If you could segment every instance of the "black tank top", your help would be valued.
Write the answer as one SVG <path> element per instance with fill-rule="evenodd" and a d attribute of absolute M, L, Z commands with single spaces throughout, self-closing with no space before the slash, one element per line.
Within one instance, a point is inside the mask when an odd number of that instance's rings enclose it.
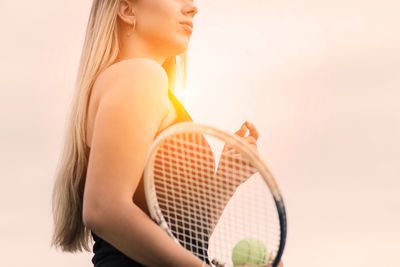
<path fill-rule="evenodd" d="M 91 231 L 92 237 L 95 242 L 93 246 L 93 251 L 94 255 L 92 259 L 92 263 L 94 264 L 94 267 L 144 267 L 144 265 L 140 264 L 128 257 L 113 246 L 109 243 L 101 238 Z M 179 122 L 186 121 L 193 121 L 192 119 L 183 106 L 178 100 L 172 92 L 168 89 L 168 96 L 176 111 L 177 117 L 169 126 Z"/>

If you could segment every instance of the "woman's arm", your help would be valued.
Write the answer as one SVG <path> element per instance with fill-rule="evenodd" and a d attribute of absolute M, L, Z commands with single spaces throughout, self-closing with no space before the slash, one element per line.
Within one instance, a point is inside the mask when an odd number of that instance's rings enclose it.
<path fill-rule="evenodd" d="M 121 62 L 110 67 L 98 78 L 95 85 L 100 90 L 101 95 L 95 121 L 85 186 L 83 206 L 83 217 L 85 225 L 99 236 L 110 243 L 127 256 L 147 266 L 189 266 L 200 267 L 202 261 L 176 243 L 162 230 L 134 203 L 132 199 L 141 178 L 144 168 L 146 154 L 161 123 L 168 110 L 168 97 L 167 93 L 168 79 L 162 67 L 155 62 L 147 59 L 135 59 Z"/>
<path fill-rule="evenodd" d="M 225 144 L 222 151 L 216 172 L 213 179 L 223 181 L 216 189 L 216 194 L 219 194 L 219 202 L 215 203 L 217 214 L 214 214 L 210 232 L 214 231 L 215 227 L 218 222 L 215 218 L 220 218 L 226 205 L 232 197 L 238 187 L 250 177 L 258 171 L 249 160 L 245 158 L 237 151 L 226 144 Z M 236 133 L 234 134 L 243 138 L 243 140 L 253 146 L 257 152 L 257 147 L 256 143 L 259 135 L 257 130 L 254 125 L 246 121 Z M 232 165 L 237 168 L 236 172 L 232 172 Z M 245 137 L 245 135 L 249 128 L 249 135 Z M 218 193 L 218 189 L 223 190 L 222 193 Z"/>
<path fill-rule="evenodd" d="M 87 226 L 95 232 L 99 236 L 110 243 L 127 256 L 147 266 L 189 266 L 200 267 L 203 262 L 181 246 L 177 244 L 137 206 L 131 202 L 115 201 L 109 204 L 109 209 L 99 210 L 98 219 L 92 218 L 92 221 L 88 221 Z"/>

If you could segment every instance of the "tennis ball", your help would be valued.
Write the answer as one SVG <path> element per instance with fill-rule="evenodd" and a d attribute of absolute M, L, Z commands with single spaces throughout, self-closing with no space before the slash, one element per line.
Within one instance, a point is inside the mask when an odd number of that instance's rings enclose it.
<path fill-rule="evenodd" d="M 263 243 L 259 240 L 254 238 L 246 238 L 241 240 L 237 243 L 233 249 L 232 259 L 234 266 L 241 265 L 264 265 L 268 263 L 268 259 L 267 255 L 268 255 L 267 249 Z"/>

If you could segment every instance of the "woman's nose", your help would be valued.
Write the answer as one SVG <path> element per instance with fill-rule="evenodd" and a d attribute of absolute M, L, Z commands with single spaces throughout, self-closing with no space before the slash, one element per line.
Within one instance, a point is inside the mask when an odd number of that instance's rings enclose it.
<path fill-rule="evenodd" d="M 193 2 L 193 0 L 190 0 L 190 3 L 186 6 L 184 10 L 184 14 L 187 15 L 191 16 L 193 18 L 198 12 L 199 11 L 197 7 Z"/>

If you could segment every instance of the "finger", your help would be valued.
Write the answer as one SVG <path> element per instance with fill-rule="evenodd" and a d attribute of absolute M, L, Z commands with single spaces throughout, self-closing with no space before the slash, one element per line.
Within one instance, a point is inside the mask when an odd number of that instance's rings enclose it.
<path fill-rule="evenodd" d="M 257 140 L 252 136 L 245 136 L 247 137 L 243 137 L 247 143 L 254 145 L 258 146 L 257 145 Z"/>
<path fill-rule="evenodd" d="M 246 125 L 249 130 L 249 135 L 254 137 L 257 140 L 259 136 L 259 133 L 254 124 L 246 121 L 245 123 Z"/>
<path fill-rule="evenodd" d="M 234 149 L 233 148 L 227 144 L 225 144 L 223 150 L 224 152 L 230 150 Z"/>
<path fill-rule="evenodd" d="M 259 136 L 259 133 L 257 129 L 253 123 L 249 123 L 249 122 L 245 125 L 248 127 L 249 131 L 249 135 L 254 137 L 257 140 Z"/>
<path fill-rule="evenodd" d="M 224 153 L 229 154 L 241 154 L 235 149 L 232 148 L 228 149 L 225 151 L 224 152 Z"/>
<path fill-rule="evenodd" d="M 238 131 L 235 132 L 236 135 L 243 137 L 246 133 L 248 128 L 247 127 L 246 123 L 243 123 L 241 127 Z"/>

